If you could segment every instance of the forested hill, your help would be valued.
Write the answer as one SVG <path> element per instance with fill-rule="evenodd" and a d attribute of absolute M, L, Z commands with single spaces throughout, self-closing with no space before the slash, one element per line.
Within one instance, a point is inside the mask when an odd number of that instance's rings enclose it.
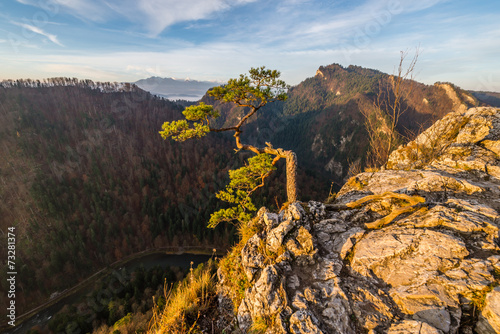
<path fill-rule="evenodd" d="M 17 238 L 16 259 L 18 296 L 15 302 L 18 314 L 39 303 L 53 293 L 74 285 L 103 267 L 130 254 L 148 249 L 163 247 L 204 246 L 221 250 L 235 242 L 234 226 L 221 224 L 216 230 L 205 228 L 210 216 L 221 204 L 214 194 L 228 182 L 227 170 L 241 166 L 247 155 L 234 153 L 234 139 L 220 134 L 212 134 L 201 140 L 193 140 L 180 143 L 162 139 L 158 132 L 164 122 L 180 118 L 183 107 L 164 99 L 156 97 L 134 86 L 96 83 L 63 78 L 58 81 L 49 79 L 44 85 L 28 80 L 13 82 L 0 86 L 0 227 L 4 231 L 15 225 Z M 277 173 L 271 186 L 258 191 L 256 204 L 283 202 L 284 187 L 275 179 L 284 177 Z M 311 177 L 302 174 L 299 180 L 313 188 L 320 188 Z M 1 247 L 4 261 L 7 251 L 5 242 Z M 320 193 L 312 191 L 310 196 L 318 197 Z M 4 271 L 1 284 L 5 288 Z"/>
<path fill-rule="evenodd" d="M 289 97 L 285 102 L 266 105 L 260 114 L 256 117 L 242 135 L 246 140 L 263 145 L 269 140 L 274 146 L 293 150 L 297 153 L 299 166 L 309 174 L 322 179 L 328 183 L 335 182 L 339 189 L 350 173 L 362 170 L 366 165 L 367 152 L 369 148 L 369 140 L 365 125 L 366 116 L 375 117 L 375 102 L 380 98 L 383 104 L 389 105 L 394 102 L 394 93 L 391 82 L 395 77 L 375 70 L 354 66 L 343 67 L 337 64 L 319 67 L 315 76 L 306 79 L 289 90 Z M 402 113 L 396 130 L 405 141 L 411 140 L 419 133 L 449 112 L 460 107 L 471 107 L 480 103 L 467 92 L 449 83 L 437 83 L 433 85 L 426 85 L 415 81 L 405 80 L 402 85 L 405 90 L 412 90 L 407 99 L 403 99 L 401 106 Z M 223 110 L 220 125 L 227 126 L 243 115 L 243 111 L 227 105 L 218 106 L 216 101 L 206 96 L 201 100 L 207 103 L 214 103 Z M 388 122 L 388 115 L 383 115 L 378 121 L 382 129 L 384 122 Z"/>
<path fill-rule="evenodd" d="M 41 80 L 24 79 L 12 80 L 4 80 L 0 82 L 0 87 L 5 88 L 36 88 L 59 87 L 63 86 L 66 87 L 77 87 L 98 90 L 102 92 L 137 92 L 142 90 L 134 84 L 129 83 L 107 82 L 97 82 L 87 79 L 81 80 L 76 78 L 60 77 L 55 77 Z"/>
<path fill-rule="evenodd" d="M 393 86 L 394 76 L 375 70 L 355 66 L 343 67 L 337 64 L 318 68 L 315 76 L 307 79 L 291 89 L 289 98 L 283 106 L 283 116 L 287 122 L 282 131 L 277 132 L 273 142 L 285 144 L 292 140 L 300 157 L 311 170 L 321 171 L 341 186 L 350 172 L 362 170 L 366 165 L 367 152 L 369 148 L 369 139 L 365 124 L 366 117 L 378 118 L 379 131 L 384 131 L 385 124 L 391 123 L 387 113 L 394 104 L 395 94 Z M 412 140 L 419 133 L 449 112 L 463 105 L 467 107 L 476 106 L 476 101 L 465 98 L 470 94 L 451 84 L 426 85 L 412 80 L 404 80 L 401 89 L 410 92 L 407 97 L 402 99 L 400 108 L 401 114 L 396 129 L 403 141 Z M 383 110 L 382 117 L 375 112 L 375 104 L 379 99 Z M 448 86 L 456 96 L 456 100 L 447 92 Z"/>
<path fill-rule="evenodd" d="M 476 97 L 476 98 L 481 101 L 485 103 L 483 104 L 490 105 L 496 107 L 500 107 L 500 94 L 499 92 L 479 91 L 470 91 L 470 93 Z"/>
<path fill-rule="evenodd" d="M 229 142 L 220 137 L 213 136 L 203 141 L 177 144 L 162 140 L 158 133 L 163 121 L 177 118 L 183 108 L 168 101 L 156 98 L 138 89 L 128 92 L 105 92 L 93 86 L 67 85 L 48 87 L 28 87 L 21 85 L 0 89 L 0 137 L 2 157 L 0 161 L 0 224 L 3 231 L 9 226 L 16 226 L 18 282 L 17 311 L 21 314 L 28 304 L 34 305 L 52 293 L 71 286 L 104 266 L 132 253 L 155 247 L 194 245 L 227 245 L 233 234 L 231 228 L 223 227 L 217 231 L 205 229 L 206 220 L 218 204 L 213 193 L 224 184 L 228 167 L 236 163 Z"/>

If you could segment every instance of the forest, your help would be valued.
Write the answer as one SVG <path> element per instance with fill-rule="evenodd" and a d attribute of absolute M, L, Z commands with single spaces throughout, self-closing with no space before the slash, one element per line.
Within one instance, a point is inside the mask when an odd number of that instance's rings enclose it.
<path fill-rule="evenodd" d="M 3 230 L 15 224 L 18 232 L 17 259 L 19 296 L 17 303 L 19 315 L 48 298 L 50 294 L 69 288 L 103 267 L 139 251 L 161 248 L 204 247 L 211 252 L 212 248 L 224 250 L 236 241 L 235 228 L 232 224 L 222 224 L 215 229 L 205 228 L 211 214 L 223 205 L 215 197 L 215 193 L 227 184 L 227 170 L 241 165 L 249 155 L 234 154 L 231 137 L 215 134 L 203 141 L 179 143 L 162 140 L 158 133 L 163 122 L 180 118 L 183 107 L 175 103 L 152 95 L 137 88 L 122 90 L 119 85 L 110 85 L 113 89 L 102 90 L 103 85 L 94 83 L 72 84 L 63 78 L 43 85 L 34 84 L 30 81 L 19 82 L 0 89 L 0 135 L 3 159 L 0 163 L 0 207 L 1 213 L 0 226 Z M 257 205 L 283 203 L 284 190 L 279 181 L 258 192 Z M 316 182 L 304 173 L 300 177 L 303 183 L 312 184 Z M 278 172 L 273 178 L 283 178 Z M 320 192 L 310 194 L 320 196 Z"/>
<path fill-rule="evenodd" d="M 19 297 L 17 301 L 19 314 L 38 305 L 53 293 L 70 287 L 104 267 L 127 256 L 141 251 L 168 247 L 175 249 L 194 246 L 226 250 L 238 240 L 234 224 L 221 224 L 215 229 L 206 228 L 210 214 L 224 206 L 214 195 L 228 183 L 228 170 L 240 167 L 251 154 L 234 152 L 234 138 L 216 132 L 203 140 L 180 142 L 162 139 L 158 132 L 164 122 L 180 119 L 187 102 L 173 102 L 150 94 L 133 85 L 95 82 L 68 78 L 57 78 L 43 81 L 23 80 L 3 82 L 0 86 L 0 137 L 2 156 L 0 163 L 0 229 L 15 225 L 18 232 L 17 259 Z M 242 135 L 247 143 L 262 145 L 267 141 L 297 153 L 299 166 L 298 185 L 301 201 L 323 200 L 340 187 L 353 170 L 361 170 L 365 164 L 368 143 L 363 114 L 371 110 L 384 82 L 388 82 L 391 77 L 378 71 L 352 66 L 346 68 L 335 64 L 318 68 L 316 75 L 291 88 L 288 100 L 267 106 L 247 126 Z M 408 140 L 450 110 L 453 104 L 443 89 L 414 82 L 414 88 L 410 99 L 404 102 L 405 111 L 397 130 Z M 256 193 L 255 204 L 273 209 L 279 207 L 286 201 L 283 168 L 279 167 L 265 186 Z M 206 95 L 202 100 L 221 110 L 220 127 L 246 112 L 229 104 L 221 105 Z M 3 288 L 7 281 L 1 276 Z"/>

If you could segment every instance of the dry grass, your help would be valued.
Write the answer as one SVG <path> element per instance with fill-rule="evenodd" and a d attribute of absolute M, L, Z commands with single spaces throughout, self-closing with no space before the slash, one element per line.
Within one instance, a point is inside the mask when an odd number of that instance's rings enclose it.
<path fill-rule="evenodd" d="M 327 204 L 333 203 L 335 201 L 337 194 L 335 191 L 333 191 L 334 182 L 332 182 L 331 185 L 328 197 L 325 202 Z"/>
<path fill-rule="evenodd" d="M 190 273 L 185 279 L 174 288 L 165 286 L 165 295 L 166 303 L 165 308 L 161 311 L 156 305 L 153 315 L 148 333 L 153 334 L 171 334 L 200 333 L 197 322 L 201 314 L 208 311 L 214 298 L 216 293 L 214 275 L 215 263 L 211 260 L 207 263 L 201 265 Z"/>
<path fill-rule="evenodd" d="M 240 224 L 238 228 L 238 233 L 240 236 L 240 240 L 219 263 L 219 268 L 224 279 L 224 285 L 228 288 L 225 290 L 229 293 L 228 297 L 232 300 L 234 312 L 237 313 L 240 304 L 244 297 L 245 291 L 250 287 L 250 283 L 244 271 L 241 261 L 241 251 L 248 240 L 255 234 L 259 232 L 262 228 L 259 224 L 259 217 L 256 217 L 249 222 Z"/>
<path fill-rule="evenodd" d="M 213 273 L 217 266 L 224 280 L 225 290 L 232 302 L 235 314 L 250 284 L 241 263 L 241 252 L 248 239 L 262 230 L 263 226 L 259 223 L 259 217 L 256 217 L 247 223 L 243 223 L 238 226 L 238 232 L 241 240 L 217 264 L 211 263 L 202 268 L 196 269 L 181 283 L 174 289 L 165 286 L 166 307 L 162 310 L 156 307 L 149 329 L 148 334 L 170 334 L 202 333 L 199 326 L 201 316 L 211 307 L 216 293 L 215 280 Z M 273 320 L 265 318 L 255 322 L 255 326 L 251 329 L 251 333 L 260 333 L 270 326 Z M 281 249 L 275 254 L 266 254 L 270 257 L 276 257 L 282 253 Z"/>
<path fill-rule="evenodd" d="M 347 181 L 346 185 L 356 190 L 361 190 L 366 186 L 369 184 L 365 181 L 361 181 L 357 176 L 353 176 Z"/>
<path fill-rule="evenodd" d="M 250 329 L 250 333 L 253 334 L 262 334 L 266 332 L 272 325 L 273 323 L 272 319 L 267 318 L 263 317 L 259 317 L 255 319 L 254 320 Z"/>

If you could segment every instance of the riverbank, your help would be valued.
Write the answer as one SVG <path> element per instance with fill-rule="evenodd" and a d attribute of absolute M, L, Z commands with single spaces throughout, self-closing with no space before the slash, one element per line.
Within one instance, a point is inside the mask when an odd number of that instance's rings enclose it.
<path fill-rule="evenodd" d="M 166 265 L 180 266 L 185 268 L 189 267 L 191 261 L 188 256 L 194 256 L 198 257 L 197 261 L 194 261 L 196 265 L 207 260 L 212 256 L 220 256 L 225 254 L 221 251 L 214 253 L 213 248 L 207 247 L 193 246 L 191 247 L 170 247 L 151 249 L 136 253 L 113 263 L 95 273 L 91 276 L 69 289 L 63 291 L 41 305 L 17 317 L 16 318 L 16 327 L 9 326 L 6 322 L 0 326 L 1 332 L 10 333 L 21 333 L 19 330 L 23 327 L 24 323 L 29 321 L 50 308 L 72 297 L 88 290 L 94 283 L 112 273 L 116 270 L 124 267 L 133 268 L 151 262 L 158 262 L 157 258 L 146 261 L 143 259 L 156 255 L 172 256 L 173 262 L 165 258 Z M 182 257 L 177 259 L 174 257 Z"/>

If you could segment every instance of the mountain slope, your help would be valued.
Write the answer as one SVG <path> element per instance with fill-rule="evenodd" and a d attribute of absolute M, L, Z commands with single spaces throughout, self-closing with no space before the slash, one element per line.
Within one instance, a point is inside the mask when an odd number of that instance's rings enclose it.
<path fill-rule="evenodd" d="M 232 151 L 234 138 L 223 135 L 211 135 L 203 140 L 180 143 L 161 140 L 158 132 L 163 122 L 179 119 L 183 108 L 175 103 L 153 96 L 131 85 L 102 84 L 72 79 L 58 78 L 45 82 L 29 80 L 3 83 L 0 88 L 0 139 L 3 158 L 0 162 L 0 227 L 4 232 L 8 226 L 17 225 L 19 236 L 19 288 L 23 291 L 18 300 L 18 312 L 38 303 L 54 292 L 68 287 L 106 265 L 126 256 L 145 249 L 163 247 L 201 246 L 223 248 L 233 244 L 235 227 L 223 224 L 215 231 L 204 228 L 211 214 L 222 205 L 213 195 L 226 183 L 228 169 L 240 166 L 248 154 L 235 155 Z M 391 77 L 378 71 L 352 66 L 329 65 L 319 69 L 315 76 L 292 88 L 288 102 L 267 105 L 244 130 L 243 139 L 260 146 L 269 141 L 276 147 L 294 150 L 298 155 L 300 172 L 298 178 L 301 200 L 327 197 L 332 181 L 339 188 L 349 174 L 351 166 L 363 167 L 368 146 L 363 114 L 371 114 L 382 83 L 391 81 Z M 449 111 L 476 102 L 463 91 L 449 84 L 426 85 L 414 83 L 413 94 L 404 103 L 405 111 L 397 131 L 410 137 Z M 278 172 L 269 179 L 269 186 L 259 192 L 256 205 L 284 203 L 283 173 Z M 224 111 L 219 124 L 228 124 L 245 112 L 230 105 L 219 106 Z M 211 103 L 215 102 L 206 96 L 201 100 Z"/>
<path fill-rule="evenodd" d="M 300 159 L 309 164 L 312 169 L 321 170 L 339 184 L 343 183 L 351 164 L 357 165 L 361 168 L 366 165 L 366 153 L 369 147 L 364 115 L 374 115 L 376 101 L 379 96 L 390 105 L 394 100 L 394 93 L 392 89 L 392 76 L 376 71 L 353 66 L 345 68 L 335 64 L 319 68 L 315 77 L 306 80 L 291 90 L 289 100 L 284 104 L 283 114 L 292 120 L 276 135 L 277 139 L 288 132 L 294 132 L 293 140 L 302 146 L 296 148 Z M 476 102 L 462 101 L 456 105 L 445 88 L 450 85 L 425 85 L 417 82 L 405 81 L 406 89 L 411 89 L 411 94 L 401 102 L 402 113 L 396 129 L 402 137 L 411 140 L 417 134 L 450 111 L 458 108 L 462 103 L 466 107 L 474 106 Z M 465 92 L 457 88 L 458 93 L 468 96 Z M 293 117 L 300 117 L 301 122 L 295 122 Z M 302 96 L 308 96 L 305 104 Z M 287 139 L 277 141 L 286 144 Z M 295 129 L 290 131 L 287 126 Z M 296 128 L 300 123 L 300 129 Z"/>
<path fill-rule="evenodd" d="M 380 96 L 386 105 L 394 102 L 394 94 L 391 83 L 394 77 L 379 71 L 356 66 L 342 67 L 338 63 L 318 68 L 315 76 L 307 79 L 290 89 L 288 101 L 267 105 L 249 120 L 250 124 L 245 128 L 242 137 L 250 143 L 260 145 L 270 142 L 276 147 L 293 150 L 297 153 L 299 166 L 309 174 L 321 179 L 326 184 L 335 183 L 338 190 L 352 170 L 362 170 L 367 164 L 367 153 L 369 149 L 369 139 L 365 124 L 366 116 L 375 115 L 375 102 Z M 408 80 L 403 83 L 412 93 L 402 101 L 402 113 L 396 130 L 404 140 L 410 140 L 448 112 L 477 105 L 477 100 L 468 93 L 449 83 L 437 83 L 433 85 L 426 85 Z M 205 95 L 201 101 L 214 105 L 223 112 L 217 126 L 228 126 L 233 124 L 245 114 L 245 109 L 226 104 L 222 105 Z"/>
<path fill-rule="evenodd" d="M 24 87 L 0 88 L 0 133 L 2 156 L 0 164 L 0 226 L 3 232 L 9 226 L 16 226 L 18 286 L 17 310 L 19 314 L 54 292 L 71 286 L 104 266 L 132 253 L 157 247 L 201 246 L 222 248 L 233 240 L 233 228 L 223 226 L 215 231 L 204 228 L 210 215 L 220 204 L 213 193 L 224 185 L 228 167 L 240 163 L 240 157 L 233 155 L 231 143 L 219 135 L 198 142 L 174 143 L 162 140 L 158 133 L 164 121 L 179 118 L 182 108 L 171 102 L 159 99 L 143 91 L 105 93 L 92 87 L 62 86 L 50 87 Z M 4 243 L 1 254 L 7 252 Z"/>
<path fill-rule="evenodd" d="M 470 91 L 471 94 L 479 100 L 484 103 L 488 105 L 496 107 L 500 107 L 500 93 L 496 92 L 478 91 Z"/>

